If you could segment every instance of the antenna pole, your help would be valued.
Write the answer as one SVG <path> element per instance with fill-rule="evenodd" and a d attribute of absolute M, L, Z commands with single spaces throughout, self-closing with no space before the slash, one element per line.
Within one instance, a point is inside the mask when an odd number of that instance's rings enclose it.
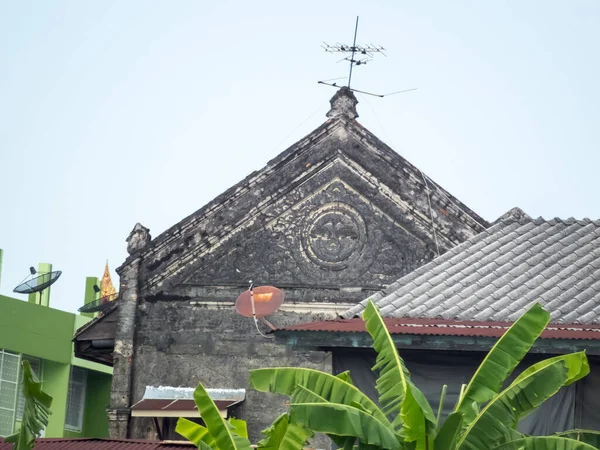
<path fill-rule="evenodd" d="M 251 301 L 252 311 L 253 316 L 255 321 L 256 321 L 255 302 L 254 303 L 253 288 L 253 283 L 251 283 L 249 288 Z"/>
<path fill-rule="evenodd" d="M 348 83 L 348 88 L 350 88 L 351 82 L 352 72 L 354 64 L 354 57 L 356 49 L 357 30 L 358 28 L 359 16 L 357 16 L 356 21 L 354 37 L 351 56 L 350 63 L 350 67 Z"/>

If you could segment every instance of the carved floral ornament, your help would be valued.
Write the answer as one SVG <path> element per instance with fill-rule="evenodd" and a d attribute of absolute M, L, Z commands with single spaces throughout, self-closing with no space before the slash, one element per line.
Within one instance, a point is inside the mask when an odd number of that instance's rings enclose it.
<path fill-rule="evenodd" d="M 344 203 L 335 202 L 326 204 L 312 212 L 306 219 L 301 238 L 303 252 L 307 258 L 320 267 L 338 270 L 346 268 L 348 264 L 359 257 L 364 247 L 366 239 L 366 226 L 360 213 L 350 206 Z"/>

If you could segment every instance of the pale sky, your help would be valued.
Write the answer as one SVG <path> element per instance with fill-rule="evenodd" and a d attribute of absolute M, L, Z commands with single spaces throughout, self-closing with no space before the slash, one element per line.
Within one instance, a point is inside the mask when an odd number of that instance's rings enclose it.
<path fill-rule="evenodd" d="M 126 259 L 126 237 L 138 220 L 155 236 L 199 208 L 324 122 L 333 88 L 317 85 L 318 80 L 347 76 L 347 65 L 320 49 L 321 41 L 351 43 L 355 17 L 360 14 L 358 42 L 384 45 L 388 54 L 354 71 L 353 88 L 383 93 L 417 87 L 416 91 L 380 99 L 358 95 L 360 122 L 412 163 L 490 222 L 515 205 L 532 216 L 600 219 L 600 57 L 600 0 L 426 1 L 237 1 L 18 1 L 0 0 L 0 247 L 5 251 L 0 293 L 25 299 L 11 291 L 27 274 L 29 266 L 48 261 L 64 273 L 52 290 L 51 306 L 73 312 L 82 304 L 85 276 L 101 276 L 107 258 L 112 270 Z"/>

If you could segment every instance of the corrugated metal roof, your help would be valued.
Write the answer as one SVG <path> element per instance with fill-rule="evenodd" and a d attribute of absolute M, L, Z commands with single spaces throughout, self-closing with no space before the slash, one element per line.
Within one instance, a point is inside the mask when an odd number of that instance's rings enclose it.
<path fill-rule="evenodd" d="M 156 411 L 157 413 L 154 417 L 161 417 L 161 412 L 179 411 L 184 412 L 197 412 L 197 407 L 194 400 L 184 399 L 164 400 L 166 399 L 143 399 L 132 407 L 132 412 L 139 411 Z M 239 402 L 219 400 L 214 400 L 215 404 L 219 410 L 225 410 Z"/>
<path fill-rule="evenodd" d="M 567 219 L 533 220 L 520 211 L 512 211 L 494 225 L 402 278 L 371 298 L 385 317 L 399 317 L 486 321 L 514 321 L 534 302 L 539 302 L 550 312 L 552 322 L 568 324 L 600 324 L 600 221 Z M 367 299 L 343 314 L 346 319 L 362 314 L 366 305 Z"/>
<path fill-rule="evenodd" d="M 195 388 L 187 387 L 159 386 L 146 386 L 142 400 L 169 400 L 169 401 L 177 399 L 186 400 L 193 400 Z M 218 388 L 207 388 L 206 391 L 212 400 L 217 401 L 239 402 L 245 399 L 246 390 L 242 388 L 240 389 Z"/>
<path fill-rule="evenodd" d="M 174 411 L 187 412 L 197 412 L 197 408 L 194 399 L 194 394 L 195 388 L 183 387 L 161 386 L 147 386 L 144 394 L 141 400 L 135 403 L 131 408 L 133 413 L 144 411 L 156 411 L 155 417 L 161 417 L 163 413 L 168 413 Z M 245 400 L 245 389 L 217 389 L 211 388 L 206 390 L 209 395 L 216 405 L 221 411 L 226 409 Z M 191 416 L 185 415 L 185 417 L 193 417 Z"/>
<path fill-rule="evenodd" d="M 437 319 L 385 318 L 385 324 L 391 334 L 459 336 L 492 337 L 500 337 L 513 323 L 507 322 L 492 322 L 460 321 Z M 314 322 L 289 326 L 275 331 L 311 332 L 366 332 L 363 319 L 358 318 Z M 551 324 L 544 331 L 540 337 L 548 339 L 600 340 L 600 326 L 571 325 Z"/>
<path fill-rule="evenodd" d="M 35 450 L 186 450 L 196 448 L 191 443 L 185 442 L 178 443 L 172 442 L 160 442 L 154 441 L 132 440 L 106 439 L 85 438 L 79 439 L 51 438 L 41 438 L 36 440 Z M 8 443 L 4 443 L 2 438 L 0 438 L 0 450 L 12 450 L 12 444 Z"/>

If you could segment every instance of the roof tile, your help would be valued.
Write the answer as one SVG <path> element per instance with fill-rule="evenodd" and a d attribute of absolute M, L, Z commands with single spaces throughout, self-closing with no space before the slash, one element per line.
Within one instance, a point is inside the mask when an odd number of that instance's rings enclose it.
<path fill-rule="evenodd" d="M 406 276 L 394 284 L 398 289 L 386 291 L 386 296 L 375 302 L 386 317 L 427 318 L 494 320 L 515 320 L 534 300 L 542 303 L 551 313 L 552 319 L 559 323 L 600 323 L 600 221 L 566 219 L 515 219 L 509 217 L 496 223 L 485 231 L 452 249 L 445 254 L 418 269 L 418 276 Z M 348 318 L 361 312 L 366 304 L 362 302 L 343 315 Z"/>

